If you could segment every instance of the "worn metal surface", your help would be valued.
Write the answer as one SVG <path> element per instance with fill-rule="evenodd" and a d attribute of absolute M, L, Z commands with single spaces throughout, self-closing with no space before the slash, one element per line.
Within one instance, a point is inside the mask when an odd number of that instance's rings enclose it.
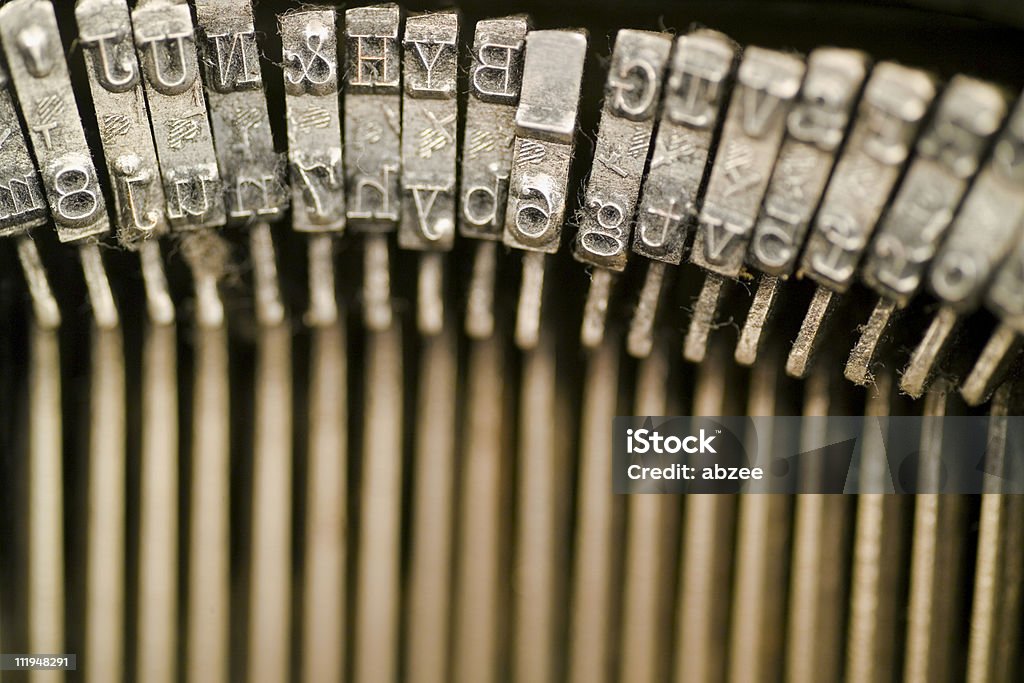
<path fill-rule="evenodd" d="M 149 115 L 145 100 L 127 2 L 123 0 L 78 0 L 75 11 L 86 67 L 109 179 L 115 200 L 115 222 L 119 243 L 129 247 L 144 239 L 161 236 L 169 230 L 165 210 L 166 205 L 159 169 L 155 144 L 149 123 Z"/>
<path fill-rule="evenodd" d="M 217 162 L 199 68 L 194 28 L 188 5 L 182 0 L 140 0 L 131 13 L 138 56 L 157 149 L 167 206 L 167 216 L 174 230 L 188 230 L 222 226 L 226 220 L 222 181 Z"/>
<path fill-rule="evenodd" d="M 51 2 L 38 0 L 16 0 L 0 7 L 0 41 L 3 45 L 10 82 L 17 95 L 28 131 L 28 136 L 59 238 L 62 242 L 77 241 L 106 234 L 110 228 L 105 201 L 80 119 L 54 10 Z"/>
<path fill-rule="evenodd" d="M 288 144 L 288 156 L 293 228 L 299 231 L 341 233 L 346 226 L 344 177 L 339 90 L 340 79 L 338 53 L 337 16 L 333 8 L 281 13 L 278 17 L 278 30 L 281 35 Z"/>

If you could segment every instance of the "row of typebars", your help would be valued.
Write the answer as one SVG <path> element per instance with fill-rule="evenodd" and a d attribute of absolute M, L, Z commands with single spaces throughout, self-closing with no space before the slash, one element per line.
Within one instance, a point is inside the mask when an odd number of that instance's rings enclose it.
<path fill-rule="evenodd" d="M 622 29 L 613 42 L 590 169 L 579 169 L 578 108 L 590 37 L 581 30 L 535 30 L 525 15 L 477 22 L 465 56 L 458 11 L 406 14 L 397 6 L 295 8 L 278 15 L 282 63 L 264 58 L 250 0 L 79 0 L 66 26 L 48 0 L 10 0 L 0 8 L 0 229 L 8 267 L 0 299 L 9 332 L 0 348 L 5 426 L 0 472 L 0 652 L 76 653 L 78 673 L 32 671 L 28 679 L 110 681 L 765 681 L 1014 681 L 1021 672 L 1024 500 L 994 488 L 984 495 L 612 496 L 610 426 L 614 415 L 941 415 L 982 411 L 990 415 L 989 459 L 1002 462 L 1007 418 L 1022 406 L 1014 371 L 1024 332 L 1024 106 L 1000 86 L 962 75 L 941 86 L 931 73 L 836 47 L 807 54 L 739 45 L 709 28 L 681 35 Z M 285 101 L 268 107 L 265 80 L 276 79 Z M 942 448 L 941 434 L 926 433 L 922 453 Z M 561 250 L 563 225 L 573 229 L 571 256 Z M 732 330 L 726 315 L 739 301 L 745 310 Z"/>

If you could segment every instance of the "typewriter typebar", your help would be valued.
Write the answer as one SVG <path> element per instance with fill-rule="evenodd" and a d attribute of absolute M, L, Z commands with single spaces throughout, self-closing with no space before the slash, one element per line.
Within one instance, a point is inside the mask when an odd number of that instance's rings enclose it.
<path fill-rule="evenodd" d="M 29 134 L 32 149 L 40 170 L 51 213 L 61 242 L 76 241 L 105 234 L 110 228 L 104 197 L 93 161 L 78 114 L 56 18 L 51 3 L 28 1 L 7 3 L 0 11 L 0 32 L 12 86 L 18 97 Z"/>
<path fill-rule="evenodd" d="M 283 13 L 277 18 L 282 47 L 290 178 L 292 193 L 292 226 L 298 231 L 342 233 L 346 225 L 344 179 L 342 158 L 341 112 L 339 98 L 339 77 L 337 17 L 333 9 Z"/>
<path fill-rule="evenodd" d="M 466 333 L 473 338 L 487 338 L 494 332 L 494 303 L 498 247 L 493 242 L 502 241 L 515 134 L 515 113 L 521 88 L 525 37 L 530 25 L 527 16 L 514 16 L 506 18 L 479 21 L 475 26 L 466 107 L 461 169 L 458 221 L 460 236 L 482 240 L 476 248 L 466 307 Z"/>
<path fill-rule="evenodd" d="M 921 71 L 883 62 L 875 66 L 867 82 L 847 144 L 837 164 L 807 240 L 798 273 L 810 277 L 818 286 L 787 362 L 787 372 L 798 378 L 806 375 L 835 308 L 838 293 L 845 292 L 853 282 L 856 269 L 901 174 L 903 165 L 910 155 L 919 128 L 935 95 L 935 86 L 931 76 Z"/>
<path fill-rule="evenodd" d="M 215 154 L 207 106 L 200 75 L 194 27 L 189 7 L 186 3 L 172 0 L 151 0 L 137 3 L 132 14 L 133 29 L 154 133 L 167 202 L 167 217 L 176 231 L 221 227 L 227 220 L 220 172 Z"/>
<path fill-rule="evenodd" d="M 399 218 L 399 185 L 401 165 L 401 74 L 400 35 L 401 11 L 397 5 L 382 5 L 348 10 L 345 15 L 345 138 L 349 149 L 345 156 L 348 218 L 354 229 L 370 231 L 395 231 Z"/>
<path fill-rule="evenodd" d="M 0 190 L 0 235 L 6 237 L 24 234 L 33 228 L 46 224 L 49 218 L 46 206 L 46 200 L 37 169 L 29 150 L 25 132 L 20 122 L 7 71 L 0 71 L 0 119 L 5 127 L 4 144 L 0 149 L 0 160 L 7 175 Z"/>
<path fill-rule="evenodd" d="M 704 186 L 705 168 L 713 157 L 713 144 L 722 107 L 728 92 L 728 82 L 738 48 L 730 39 L 719 33 L 703 29 L 677 39 L 671 58 L 662 111 L 640 200 L 633 251 L 651 260 L 631 327 L 628 348 L 632 355 L 642 357 L 650 353 L 653 330 L 665 279 L 665 265 L 678 265 L 682 260 L 685 240 L 698 215 L 700 194 Z"/>
<path fill-rule="evenodd" d="M 399 247 L 420 251 L 417 309 L 418 328 L 425 334 L 438 334 L 443 326 L 444 310 L 442 252 L 451 251 L 455 238 L 456 153 L 459 112 L 456 99 L 457 49 L 459 34 L 459 15 L 453 11 L 408 16 L 403 35 L 404 80 L 402 115 L 402 129 L 408 133 L 402 136 L 402 196 L 403 210 L 398 235 Z"/>
<path fill-rule="evenodd" d="M 989 142 L 1005 116 L 1006 100 L 994 86 L 958 76 L 949 85 L 943 94 L 932 121 L 922 136 L 917 156 L 911 164 L 870 248 L 863 275 L 864 282 L 882 297 L 847 365 L 846 378 L 862 384 L 868 379 L 874 353 L 896 308 L 904 308 L 919 288 L 927 265 L 933 257 L 940 241 L 946 231 Z"/>
<path fill-rule="evenodd" d="M 576 260 L 593 266 L 591 285 L 584 308 L 584 318 L 581 341 L 586 348 L 598 346 L 603 336 L 613 273 L 625 270 L 634 214 L 660 99 L 661 86 L 672 42 L 664 35 L 625 30 L 618 33 L 609 73 L 593 165 L 585 188 L 574 252 Z"/>
<path fill-rule="evenodd" d="M 250 2 L 229 0 L 201 0 L 195 4 L 198 51 L 206 74 L 204 80 L 216 151 L 225 191 L 225 203 L 229 222 L 251 222 L 255 220 L 275 220 L 282 215 L 287 205 L 287 195 L 283 181 L 284 162 L 275 151 L 262 83 L 262 76 Z"/>
<path fill-rule="evenodd" d="M 525 250 L 515 337 L 521 348 L 533 348 L 538 342 L 543 293 L 546 254 L 556 253 L 561 245 L 561 234 L 569 197 L 569 176 L 574 153 L 579 103 L 588 38 L 585 33 L 577 31 L 530 31 L 527 36 L 520 98 L 515 117 L 516 132 L 503 236 L 505 246 Z"/>
<path fill-rule="evenodd" d="M 1018 100 L 992 149 L 987 162 L 979 171 L 947 235 L 928 272 L 928 288 L 941 300 L 941 305 L 913 354 L 901 379 L 901 389 L 915 397 L 922 395 L 956 338 L 955 332 L 962 325 L 962 316 L 973 311 L 980 305 L 994 272 L 1008 256 L 1020 234 L 1024 196 L 1021 187 L 1022 174 L 1017 152 L 1021 148 L 1024 114 L 1024 100 Z"/>
<path fill-rule="evenodd" d="M 708 272 L 693 312 L 684 343 L 684 358 L 697 363 L 704 358 L 709 337 L 726 281 L 739 275 L 748 241 L 782 141 L 787 116 L 795 101 L 805 69 L 803 61 L 795 57 L 754 47 L 747 49 L 740 64 L 719 143 L 720 151 L 714 161 L 698 220 L 698 225 L 690 260 Z"/>
<path fill-rule="evenodd" d="M 149 120 L 127 2 L 77 2 L 76 18 L 89 74 L 89 84 L 100 129 L 103 152 L 116 204 L 115 221 L 119 241 L 129 248 L 140 240 L 164 235 L 169 228 L 164 208 L 165 202 L 154 141 L 149 125 Z"/>
<path fill-rule="evenodd" d="M 866 55 L 857 51 L 832 48 L 818 48 L 808 56 L 806 74 L 798 101 L 787 118 L 787 134 L 779 153 L 754 231 L 746 259 L 748 265 L 762 273 L 736 348 L 735 361 L 748 367 L 754 364 L 766 335 L 765 331 L 777 308 L 782 281 L 793 274 L 811 221 L 824 193 L 840 147 L 847 131 L 851 113 L 863 84 L 868 67 Z"/>

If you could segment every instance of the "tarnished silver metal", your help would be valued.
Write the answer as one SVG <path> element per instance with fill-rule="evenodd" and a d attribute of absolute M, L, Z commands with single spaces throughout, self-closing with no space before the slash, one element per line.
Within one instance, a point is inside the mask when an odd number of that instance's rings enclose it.
<path fill-rule="evenodd" d="M 523 254 L 522 263 L 522 272 L 514 335 L 516 345 L 522 349 L 534 349 L 538 343 L 540 336 L 542 300 L 545 274 L 545 256 L 543 252 L 533 252 L 529 251 Z"/>
<path fill-rule="evenodd" d="M 590 275 L 590 283 L 584 305 L 580 339 L 582 346 L 589 349 L 596 348 L 603 340 L 609 303 L 615 276 L 614 272 L 603 268 L 594 268 Z"/>
<path fill-rule="evenodd" d="M 199 230 L 183 235 L 176 245 L 192 273 L 195 304 L 195 319 L 198 327 L 211 330 L 224 328 L 226 316 L 223 302 L 220 297 L 218 285 L 227 273 L 231 249 L 230 243 L 219 232 L 208 230 Z"/>
<path fill-rule="evenodd" d="M 61 323 L 61 313 L 50 284 L 35 241 L 31 237 L 22 235 L 17 240 L 18 257 L 30 296 L 35 319 L 34 322 L 37 327 L 43 330 L 53 331 L 59 328 Z"/>
<path fill-rule="evenodd" d="M 16 102 L 10 89 L 10 82 L 4 67 L 0 63 L 0 170 L 0 237 L 4 237 L 23 234 L 35 227 L 45 224 L 48 219 L 46 199 L 34 161 L 29 150 L 24 131 L 19 120 Z"/>
<path fill-rule="evenodd" d="M 616 37 L 607 80 L 593 163 L 578 213 L 579 230 L 575 241 L 574 258 L 599 269 L 622 272 L 626 265 L 635 212 L 659 105 L 662 83 L 672 43 L 668 35 L 643 31 L 621 30 Z M 612 283 L 611 273 L 594 271 L 584 313 L 582 340 L 586 348 L 596 347 L 602 340 Z"/>
<path fill-rule="evenodd" d="M 461 153 L 460 201 L 457 220 L 460 234 L 475 239 L 500 241 L 503 235 L 515 132 L 515 114 L 522 84 L 525 38 L 530 25 L 528 16 L 520 15 L 476 22 L 465 114 L 465 130 Z M 492 335 L 494 325 L 493 302 L 498 250 L 492 245 L 478 244 L 475 256 L 466 321 L 466 333 L 477 340 Z"/>
<path fill-rule="evenodd" d="M 899 179 L 920 125 L 927 113 L 935 93 L 934 80 L 924 72 L 885 62 L 876 66 L 866 86 L 848 142 L 837 164 L 816 217 L 801 260 L 800 273 L 818 283 L 820 289 L 835 293 L 844 293 L 853 281 L 856 269 L 882 213 Z M 824 334 L 829 315 L 813 311 L 805 318 L 787 364 L 787 372 L 796 377 L 803 377 Z M 815 302 L 835 299 L 824 291 L 815 293 Z"/>
<path fill-rule="evenodd" d="M 1004 128 L 989 159 L 976 178 L 929 272 L 928 281 L 930 290 L 946 303 L 962 313 L 969 312 L 979 305 L 986 286 L 1000 264 L 1006 259 L 1021 232 L 1024 215 L 1024 98 L 1020 98 Z M 998 285 L 994 296 L 1000 297 Z"/>
<path fill-rule="evenodd" d="M 963 76 L 955 76 L 942 94 L 936 111 L 915 147 L 915 156 L 869 248 L 861 274 L 864 282 L 885 299 L 876 308 L 847 364 L 845 377 L 859 384 L 866 383 L 890 321 L 896 317 L 888 302 L 892 302 L 899 308 L 905 307 L 919 288 L 927 266 L 951 222 L 970 181 L 977 170 L 990 138 L 998 129 L 1007 111 L 1006 97 L 995 86 Z"/>
<path fill-rule="evenodd" d="M 116 330 L 120 323 L 120 319 L 112 289 L 105 270 L 99 245 L 96 240 L 89 240 L 81 243 L 79 247 L 79 258 L 82 268 L 94 324 L 98 329 L 106 331 Z"/>
<path fill-rule="evenodd" d="M 765 334 L 774 315 L 779 293 L 784 281 L 773 275 L 764 274 L 759 278 L 757 288 L 739 337 L 733 359 L 740 365 L 751 366 L 756 362 L 765 340 Z"/>
<path fill-rule="evenodd" d="M 728 80 L 738 48 L 734 42 L 723 34 L 708 30 L 700 30 L 677 39 L 671 62 L 662 110 L 648 174 L 644 182 L 632 251 L 649 258 L 671 264 L 680 264 L 688 227 L 697 216 L 699 192 L 709 158 L 720 111 L 727 91 Z"/>
<path fill-rule="evenodd" d="M 115 221 L 118 239 L 122 245 L 131 248 L 144 239 L 165 234 L 169 228 L 165 213 L 165 200 L 156 151 L 148 115 L 132 33 L 131 18 L 126 0 L 77 0 L 75 11 L 91 92 L 115 204 Z"/>
<path fill-rule="evenodd" d="M 955 309 L 943 305 L 932 320 L 921 341 L 913 351 L 907 366 L 900 376 L 900 390 L 915 399 L 920 398 L 925 392 L 935 370 L 945 357 L 955 340 L 961 321 Z"/>
<path fill-rule="evenodd" d="M 444 326 L 444 280 L 445 254 L 441 252 L 425 252 L 420 255 L 418 275 L 417 306 L 417 328 L 422 335 L 432 336 L 440 334 Z"/>
<path fill-rule="evenodd" d="M 856 268 L 881 214 L 895 186 L 919 127 L 935 94 L 935 84 L 927 73 L 884 61 L 875 67 L 866 86 L 849 139 L 830 181 L 805 249 L 800 268 L 800 273 L 837 292 L 844 292 L 853 280 Z"/>
<path fill-rule="evenodd" d="M 867 72 L 867 56 L 862 52 L 832 48 L 821 48 L 809 54 L 805 80 L 797 103 L 787 118 L 787 136 L 781 148 L 754 232 L 746 262 L 759 271 L 779 277 L 788 277 L 796 267 L 798 256 L 814 212 L 822 198 L 853 109 Z"/>
<path fill-rule="evenodd" d="M 578 31 L 532 31 L 527 34 L 523 81 L 520 100 L 516 115 L 516 135 L 508 204 L 505 219 L 504 243 L 510 247 L 554 254 L 559 249 L 568 193 L 568 176 L 574 149 L 575 131 L 587 41 L 586 33 Z"/>
<path fill-rule="evenodd" d="M 203 519 L 203 524 L 190 526 L 187 602 L 185 608 L 188 628 L 184 638 L 187 657 L 183 667 L 189 681 L 209 676 L 221 679 L 228 677 L 230 641 L 230 575 L 228 543 L 229 533 L 229 515 L 222 502 L 230 498 L 228 454 L 232 428 L 229 413 L 231 401 L 228 373 L 228 335 L 224 305 L 218 291 L 218 283 L 224 276 L 230 247 L 220 233 L 210 230 L 195 230 L 184 234 L 178 242 L 181 254 L 192 271 L 195 308 L 195 362 L 191 402 L 194 407 L 189 448 L 194 457 L 190 486 L 190 519 Z"/>
<path fill-rule="evenodd" d="M 278 275 L 277 256 L 273 241 L 270 225 L 261 221 L 253 226 L 250 236 L 250 249 L 254 278 L 254 301 L 257 322 L 263 326 L 279 326 L 285 321 L 286 312 Z"/>
<path fill-rule="evenodd" d="M 401 69 L 399 35 L 402 12 L 397 4 L 385 4 L 346 10 L 345 18 L 345 51 L 346 55 L 344 129 L 346 143 L 344 162 L 347 198 L 346 209 L 349 225 L 354 231 L 377 233 L 367 238 L 365 246 L 363 299 L 364 321 L 371 330 L 382 330 L 391 324 L 389 246 L 385 234 L 397 230 L 400 215 L 401 127 Z"/>
<path fill-rule="evenodd" d="M 915 157 L 871 245 L 861 274 L 864 281 L 879 294 L 905 306 L 918 289 L 926 268 L 946 230 L 952 222 L 954 213 L 987 148 L 990 137 L 997 132 L 1007 112 L 1006 98 L 999 89 L 987 83 L 959 75 L 953 78 L 942 94 L 935 114 L 915 147 Z"/>
<path fill-rule="evenodd" d="M 91 381 L 88 402 L 92 419 L 88 430 L 87 535 L 84 557 L 84 678 L 119 682 L 124 661 L 125 605 L 124 565 L 125 549 L 125 388 L 123 344 L 119 315 L 97 241 L 110 230 L 104 200 L 76 106 L 53 7 L 49 1 L 18 0 L 0 8 L 0 35 L 28 129 L 60 241 L 76 242 L 93 321 Z M 52 584 L 63 577 L 63 570 L 41 565 L 48 559 L 35 540 L 29 545 L 31 573 L 42 575 L 29 583 L 30 610 L 42 612 L 31 626 L 30 644 L 58 646 L 64 641 L 55 631 L 64 620 L 58 613 L 64 602 L 64 590 Z M 26 235 L 19 242 L 19 253 L 36 309 L 36 332 L 55 329 L 61 318 L 34 245 Z M 63 475 L 45 446 L 33 438 L 29 453 L 33 460 L 32 471 L 59 485 Z M 55 531 L 45 523 L 54 506 L 37 495 L 49 491 L 32 480 L 32 531 Z M 44 392 L 54 395 L 54 386 L 33 371 L 30 384 L 41 384 Z M 63 542 L 58 523 L 56 537 L 49 539 L 47 545 Z M 42 624 L 42 619 L 56 616 L 57 624 Z M 60 433 L 59 420 L 47 428 Z M 17 117 L 5 123 L 17 127 Z M 54 363 L 56 355 L 41 358 Z"/>
<path fill-rule="evenodd" d="M 324 329 L 338 324 L 340 314 L 337 300 L 334 261 L 334 241 L 330 235 L 315 235 L 310 237 L 308 247 L 308 263 L 309 305 L 304 317 L 306 324 L 312 327 Z"/>
<path fill-rule="evenodd" d="M 177 231 L 223 226 L 226 219 L 220 172 L 217 163 L 198 64 L 192 20 L 188 6 L 184 0 L 140 0 L 132 11 L 135 39 L 158 156 L 167 206 L 167 216 L 173 229 Z"/>
<path fill-rule="evenodd" d="M 456 153 L 458 129 L 458 110 L 456 94 L 458 60 L 459 14 L 452 10 L 410 16 L 406 18 L 403 40 L 402 161 L 401 179 L 402 193 L 402 213 L 397 242 L 403 248 L 421 250 L 450 250 L 454 242 L 455 216 Z"/>
<path fill-rule="evenodd" d="M 703 361 L 707 353 L 709 340 L 715 324 L 715 317 L 726 288 L 727 279 L 716 273 L 709 273 L 706 277 L 697 299 L 692 310 L 690 322 L 683 343 L 683 357 L 690 362 L 699 363 Z"/>
<path fill-rule="evenodd" d="M 255 221 L 273 221 L 281 218 L 288 205 L 288 192 L 285 186 L 283 158 L 275 149 L 263 86 L 259 51 L 256 41 L 251 0 L 195 0 L 198 43 L 205 73 L 205 82 L 216 151 L 222 178 L 229 224 L 250 224 Z"/>
<path fill-rule="evenodd" d="M 803 78 L 805 67 L 801 59 L 780 52 L 751 47 L 746 49 L 738 71 L 721 137 L 699 217 L 699 225 L 691 255 L 692 262 L 719 275 L 736 278 L 742 270 L 747 243 L 754 227 L 785 131 L 786 119 L 795 101 Z"/>
<path fill-rule="evenodd" d="M 142 350 L 139 535 L 138 560 L 138 596 L 135 623 L 138 634 L 134 678 L 159 683 L 174 681 L 177 675 L 178 577 L 178 460 L 177 381 L 175 311 L 158 239 L 169 230 L 163 181 L 144 93 L 127 2 L 123 0 L 78 0 L 75 10 L 99 132 L 115 202 L 118 240 L 125 248 L 137 249 L 148 319 Z M 99 263 L 99 253 L 83 250 L 82 261 Z M 97 492 L 97 496 L 110 497 L 107 492 Z M 91 278 L 102 284 L 106 279 Z"/>
<path fill-rule="evenodd" d="M 805 67 L 802 59 L 779 52 L 752 47 L 746 50 L 738 70 L 721 136 L 699 216 L 699 224 L 691 253 L 691 261 L 709 272 L 693 314 L 684 344 L 684 357 L 693 362 L 703 361 L 708 341 L 726 285 L 724 278 L 737 278 L 743 266 L 745 251 L 757 217 L 785 131 L 786 118 L 794 103 L 803 78 Z"/>
<path fill-rule="evenodd" d="M 364 240 L 364 280 L 362 296 L 364 322 L 369 329 L 376 331 L 384 330 L 390 326 L 393 318 L 391 299 L 389 242 L 386 235 L 379 233 L 367 234 Z"/>
<path fill-rule="evenodd" d="M 699 212 L 699 200 L 707 164 L 713 158 L 712 149 L 718 122 L 738 48 L 732 40 L 718 32 L 702 29 L 676 39 L 670 62 L 662 109 L 636 216 L 636 228 L 632 251 L 659 263 L 679 265 L 687 235 Z M 664 280 L 664 270 L 650 263 L 642 289 L 643 297 L 635 315 L 643 315 L 643 320 L 634 319 L 628 353 L 644 358 L 650 351 L 653 340 L 651 336 Z"/>
<path fill-rule="evenodd" d="M 802 324 L 788 356 L 786 364 L 786 371 L 788 375 L 798 378 L 805 377 L 811 366 L 818 349 L 819 343 L 837 305 L 839 298 L 839 294 L 825 287 L 818 287 L 815 291 Z"/>
<path fill-rule="evenodd" d="M 916 398 L 924 392 L 935 369 L 942 360 L 959 326 L 959 317 L 977 309 L 986 289 L 1000 265 L 1007 259 L 1024 225 L 1024 97 L 1017 103 L 998 138 L 991 154 L 974 180 L 928 272 L 928 287 L 944 304 L 915 351 L 901 379 L 900 389 Z M 1001 300 L 1001 287 L 995 286 L 993 295 Z"/>
<path fill-rule="evenodd" d="M 336 14 L 333 8 L 283 12 L 278 17 L 278 30 L 281 37 L 282 47 L 292 213 L 292 226 L 296 231 L 341 233 L 346 226 L 344 171 L 343 165 Z"/>
<path fill-rule="evenodd" d="M 456 195 L 456 155 L 458 131 L 457 75 L 458 61 L 459 15 L 455 10 L 410 15 L 406 20 L 403 36 L 402 165 L 401 175 L 402 209 L 398 238 L 399 247 L 423 251 L 449 251 L 454 244 Z M 439 254 L 423 254 L 420 258 L 418 284 L 418 328 L 422 334 L 438 334 L 442 329 L 444 317 L 443 288 L 443 257 Z"/>
<path fill-rule="evenodd" d="M 501 240 L 502 236 L 515 133 L 515 113 L 522 85 L 525 39 L 530 23 L 526 16 L 513 16 L 506 18 L 482 21 L 476 23 L 469 80 L 469 96 L 466 104 L 465 137 L 462 149 L 459 224 L 460 235 L 479 239 Z"/>
<path fill-rule="evenodd" d="M 821 47 L 808 56 L 806 73 L 798 100 L 787 118 L 785 139 L 779 152 L 746 255 L 746 264 L 765 274 L 759 280 L 753 304 L 742 329 L 735 356 L 737 362 L 746 365 L 755 363 L 769 323 L 773 316 L 782 280 L 792 274 L 813 215 L 823 195 L 854 106 L 867 72 L 867 56 L 859 51 Z"/>
<path fill-rule="evenodd" d="M 873 365 L 877 354 L 885 338 L 886 332 L 899 313 L 896 303 L 892 300 L 883 298 L 878 301 L 868 320 L 860 329 L 861 334 L 852 350 L 844 371 L 844 375 L 849 381 L 862 386 L 869 384 L 873 377 L 871 369 Z"/>
<path fill-rule="evenodd" d="M 634 313 L 630 322 L 626 345 L 627 351 L 631 356 L 638 358 L 645 358 L 650 354 L 653 347 L 656 314 L 664 284 L 666 273 L 666 263 L 658 261 L 652 261 L 648 266 Z"/>
<path fill-rule="evenodd" d="M 960 387 L 960 394 L 968 405 L 975 406 L 982 404 L 990 398 L 1016 360 L 1024 344 L 1024 340 L 1018 330 L 1004 322 L 999 324 L 993 332 L 971 370 Z"/>
<path fill-rule="evenodd" d="M 530 31 L 526 38 L 526 51 L 520 100 L 516 113 L 516 134 L 504 229 L 504 244 L 538 254 L 524 263 L 524 275 L 517 315 L 517 343 L 524 348 L 530 348 L 537 342 L 542 301 L 543 263 L 539 254 L 554 253 L 559 249 L 568 196 L 568 178 L 573 154 L 577 116 L 588 38 L 583 31 Z M 526 277 L 528 263 L 531 276 Z"/>
<path fill-rule="evenodd" d="M 345 179 L 348 196 L 347 215 L 351 228 L 360 231 L 393 232 L 398 226 L 400 203 L 399 185 L 401 165 L 401 102 L 399 32 L 402 12 L 395 3 L 348 9 L 345 16 L 346 71 L 344 84 L 345 94 Z"/>
<path fill-rule="evenodd" d="M 1005 377 L 1006 372 L 1016 359 L 1024 342 L 1024 269 L 1024 243 L 1018 231 L 1017 239 L 1010 254 L 996 271 L 986 293 L 985 302 L 988 308 L 1000 318 L 1000 322 L 959 390 L 969 405 L 978 405 L 987 400 Z"/>
<path fill-rule="evenodd" d="M 1024 334 L 1024 278 L 1024 240 L 1018 239 L 1010 255 L 998 269 L 987 291 L 985 300 L 988 307 L 1001 318 L 1004 324 L 1010 327 L 1019 334 Z"/>
<path fill-rule="evenodd" d="M 493 334 L 495 325 L 494 304 L 494 290 L 497 272 L 497 245 L 494 241 L 484 240 L 478 244 L 474 254 L 472 271 L 467 295 L 465 329 L 467 336 L 475 340 L 487 339 Z"/>
<path fill-rule="evenodd" d="M 152 240 L 144 240 L 139 246 L 139 255 L 140 269 L 145 289 L 147 313 L 151 324 L 157 327 L 171 327 L 175 321 L 175 306 L 168 282 L 159 242 Z"/>
<path fill-rule="evenodd" d="M 59 239 L 63 242 L 76 241 L 105 234 L 110 228 L 104 199 L 79 116 L 52 2 L 45 0 L 13 0 L 0 8 L 0 34 L 12 84 L 19 101 Z"/>
<path fill-rule="evenodd" d="M 662 84 L 672 43 L 668 35 L 644 31 L 620 30 L 616 36 L 610 64 L 594 158 L 578 217 L 579 227 L 573 256 L 583 263 L 621 272 L 625 268 L 635 210 L 659 104 Z"/>
<path fill-rule="evenodd" d="M 77 108 L 53 5 L 50 1 L 17 0 L 0 7 L 0 34 L 15 91 L 19 99 L 60 241 L 76 242 L 93 319 L 91 382 L 87 402 L 92 419 L 88 425 L 87 512 L 84 522 L 88 540 L 84 548 L 82 618 L 85 679 L 120 681 L 124 659 L 125 607 L 124 565 L 125 549 L 125 434 L 123 346 L 118 314 L 97 241 L 110 230 L 105 204 Z M 36 252 L 25 242 L 18 248 L 34 299 L 39 299 L 48 288 Z M 35 566 L 34 570 L 45 574 L 38 583 L 48 587 L 54 568 Z M 31 582 L 33 607 L 50 611 L 38 602 L 37 581 Z M 60 480 L 60 471 L 51 468 L 52 462 L 42 461 L 52 479 Z M 37 300 L 36 311 L 49 317 L 49 304 Z M 48 595 L 59 606 L 63 601 L 63 590 Z M 36 547 L 29 546 L 34 561 L 44 559 Z M 33 643 L 47 630 L 33 628 Z M 45 452 L 31 449 L 29 455 L 45 457 Z M 42 319 L 41 324 L 52 328 L 54 320 Z M 48 503 L 39 514 L 53 511 Z"/>

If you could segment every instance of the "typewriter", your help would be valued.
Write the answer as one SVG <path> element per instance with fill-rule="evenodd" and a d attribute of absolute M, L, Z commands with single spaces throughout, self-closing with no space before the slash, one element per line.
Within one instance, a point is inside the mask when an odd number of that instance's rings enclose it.
<path fill-rule="evenodd" d="M 1024 674 L 1024 486 L 1020 360 L 1024 342 L 1024 6 L 1017 0 L 731 0 L 372 4 L 271 0 L 0 0 L 0 563 L 0 681 L 511 682 L 1019 681 Z M 666 426 L 670 419 L 740 421 L 770 449 L 819 454 L 766 469 L 789 483 L 700 490 L 662 482 L 620 483 L 620 425 Z M 854 485 L 823 483 L 854 449 L 859 467 Z M 691 448 L 712 453 L 720 431 L 700 431 Z M 909 455 L 897 463 L 885 458 L 897 442 Z M 753 470 L 722 467 L 727 480 Z"/>

